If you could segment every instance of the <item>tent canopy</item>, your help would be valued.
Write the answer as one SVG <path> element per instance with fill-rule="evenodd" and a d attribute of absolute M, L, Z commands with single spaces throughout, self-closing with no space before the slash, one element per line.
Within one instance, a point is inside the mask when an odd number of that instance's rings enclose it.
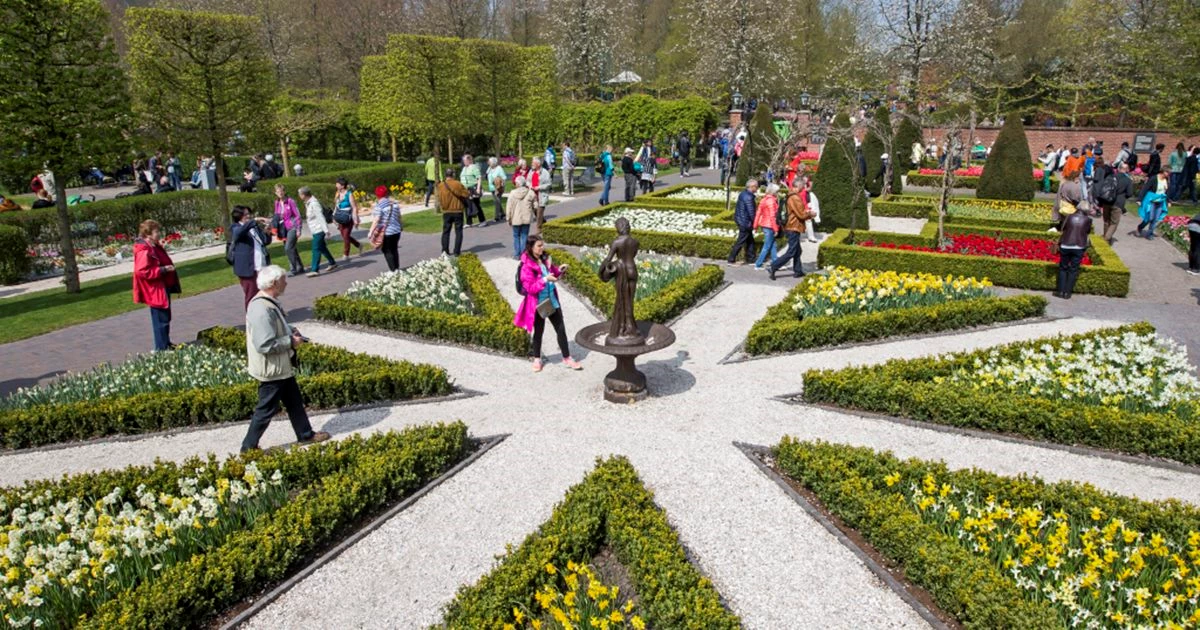
<path fill-rule="evenodd" d="M 631 71 L 626 70 L 605 82 L 607 84 L 625 84 L 641 82 L 643 78 Z"/>

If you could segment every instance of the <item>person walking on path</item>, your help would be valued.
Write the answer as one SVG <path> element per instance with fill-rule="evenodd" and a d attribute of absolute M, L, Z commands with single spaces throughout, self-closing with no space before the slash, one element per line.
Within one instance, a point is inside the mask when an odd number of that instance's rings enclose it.
<path fill-rule="evenodd" d="M 275 196 L 273 224 L 276 230 L 276 236 L 285 242 L 285 253 L 289 263 L 289 276 L 295 276 L 303 272 L 304 266 L 297 249 L 297 242 L 301 232 L 302 220 L 295 201 L 286 195 L 286 188 L 281 184 L 276 184 L 274 188 Z"/>
<path fill-rule="evenodd" d="M 455 178 L 453 171 L 447 171 L 444 178 L 437 186 L 436 194 L 438 204 L 443 214 L 441 240 L 441 250 L 444 255 L 460 255 L 463 237 L 464 213 L 469 192 L 465 186 Z M 449 247 L 451 228 L 455 233 L 455 245 L 452 253 Z"/>
<path fill-rule="evenodd" d="M 641 192 L 644 194 L 653 192 L 657 168 L 656 155 L 654 148 L 650 139 L 648 137 L 644 142 L 635 160 L 641 167 L 639 174 L 641 185 Z"/>
<path fill-rule="evenodd" d="M 256 279 L 257 292 L 246 310 L 247 371 L 258 383 L 258 402 L 254 410 L 247 433 L 241 445 L 241 453 L 258 449 L 260 440 L 281 403 L 287 412 L 298 442 L 302 444 L 321 442 L 331 438 L 328 432 L 314 432 L 306 412 L 302 394 L 295 377 L 295 369 L 297 348 L 307 342 L 306 338 L 289 325 L 278 300 L 286 291 L 287 279 L 281 267 L 270 265 L 261 270 Z"/>
<path fill-rule="evenodd" d="M 1092 230 L 1092 219 L 1086 212 L 1078 211 L 1071 214 L 1066 218 L 1058 246 L 1060 257 L 1056 286 L 1053 296 L 1063 299 L 1070 299 L 1080 271 L 1080 264 L 1089 245 L 1089 236 Z"/>
<path fill-rule="evenodd" d="M 1193 204 L 1197 203 L 1196 177 L 1200 171 L 1200 147 L 1194 147 L 1189 153 L 1185 161 L 1180 188 L 1178 195 L 1178 199 L 1182 200 L 1186 198 Z"/>
<path fill-rule="evenodd" d="M 552 178 L 557 162 L 555 151 L 552 143 L 547 145 L 547 147 L 542 157 L 542 164 L 549 172 Z"/>
<path fill-rule="evenodd" d="M 776 259 L 774 244 L 776 235 L 779 231 L 778 217 L 779 213 L 779 204 L 777 194 L 779 188 L 777 184 L 772 183 L 767 186 L 766 193 L 758 204 L 753 223 L 753 229 L 762 231 L 763 237 L 763 246 L 760 250 L 755 265 L 755 270 L 761 271 L 765 262 L 770 266 Z"/>
<path fill-rule="evenodd" d="M 1200 274 L 1200 213 L 1198 213 L 1191 218 L 1187 224 L 1189 239 L 1189 249 L 1188 260 L 1189 262 L 1188 273 L 1195 276 Z"/>
<path fill-rule="evenodd" d="M 805 228 L 806 240 L 811 243 L 817 243 L 819 242 L 815 235 L 815 224 L 821 223 L 819 199 L 812 191 L 813 182 L 812 178 L 805 176 L 803 185 L 805 196 L 805 201 L 808 211 L 809 217 L 805 222 Z"/>
<path fill-rule="evenodd" d="M 1155 150 L 1149 155 L 1147 165 L 1145 171 L 1146 180 L 1143 184 L 1139 193 L 1139 200 L 1143 199 L 1145 195 L 1153 190 L 1157 185 L 1156 179 L 1158 175 L 1162 170 L 1161 153 L 1165 148 L 1165 144 L 1159 143 L 1155 146 Z"/>
<path fill-rule="evenodd" d="M 533 372 L 539 372 L 543 370 L 542 343 L 546 320 L 549 319 L 555 331 L 564 366 L 573 370 L 579 370 L 583 367 L 570 356 L 567 334 L 556 287 L 557 280 L 566 272 L 568 268 L 555 266 L 545 251 L 544 243 L 540 236 L 530 235 L 527 240 L 525 249 L 520 261 L 520 278 L 524 298 L 514 318 L 514 325 L 532 333 L 530 352 Z"/>
<path fill-rule="evenodd" d="M 1169 207 L 1168 195 L 1169 187 L 1168 173 L 1160 170 L 1155 181 L 1155 188 L 1145 193 L 1139 208 L 1139 215 L 1143 221 L 1136 228 L 1137 237 L 1143 236 L 1149 240 L 1153 240 L 1156 227 L 1168 213 Z"/>
<path fill-rule="evenodd" d="M 375 188 L 376 201 L 372 210 L 373 222 L 370 238 L 371 242 L 382 250 L 389 271 L 398 271 L 399 265 L 398 248 L 402 233 L 401 210 L 399 203 L 390 198 L 388 186 L 380 185 Z"/>
<path fill-rule="evenodd" d="M 1115 240 L 1115 234 L 1121 219 L 1126 212 L 1126 202 L 1134 195 L 1132 179 L 1129 175 L 1129 167 L 1127 163 L 1119 162 L 1116 169 L 1116 197 L 1111 212 L 1106 210 L 1104 216 L 1104 239 L 1111 245 Z"/>
<path fill-rule="evenodd" d="M 720 142 L 717 136 L 717 132 L 714 131 L 709 134 L 708 139 L 708 170 L 716 170 L 720 155 Z"/>
<path fill-rule="evenodd" d="M 429 206 L 429 202 L 434 193 L 434 187 L 441 178 L 441 168 L 438 149 L 434 147 L 432 154 L 425 162 L 426 195 L 424 204 L 425 208 Z"/>
<path fill-rule="evenodd" d="M 358 249 L 358 254 L 362 255 L 364 250 L 363 245 L 352 236 L 353 230 L 359 227 L 361 220 L 359 215 L 360 209 L 358 203 L 349 187 L 348 181 L 343 177 L 339 177 L 335 183 L 335 207 L 333 215 L 334 222 L 337 226 L 343 242 L 343 259 L 348 261 L 352 245 Z"/>
<path fill-rule="evenodd" d="M 530 170 L 525 159 L 523 158 L 518 160 L 511 179 L 515 182 L 516 176 L 524 177 L 528 183 L 531 175 Z"/>
<path fill-rule="evenodd" d="M 337 267 L 337 263 L 327 244 L 327 238 L 331 235 L 325 215 L 325 210 L 308 187 L 304 186 L 299 189 L 298 193 L 306 209 L 306 221 L 312 238 L 311 247 L 311 267 L 306 277 L 315 277 L 319 275 L 321 257 L 325 256 L 329 262 L 328 270 L 333 272 Z"/>
<path fill-rule="evenodd" d="M 1054 224 L 1050 231 L 1062 231 L 1064 217 L 1082 209 L 1083 191 L 1078 179 L 1082 173 L 1077 170 L 1064 169 L 1058 192 L 1052 207 L 1052 220 Z"/>
<path fill-rule="evenodd" d="M 532 163 L 533 178 L 530 186 L 537 193 L 536 202 L 536 216 L 531 229 L 531 234 L 540 234 L 545 221 L 545 210 L 549 203 L 552 177 L 551 171 L 535 157 Z"/>
<path fill-rule="evenodd" d="M 636 195 L 638 180 L 638 176 L 635 167 L 635 162 L 633 158 L 633 149 L 626 147 L 621 161 L 625 185 L 625 190 L 624 201 L 628 203 L 633 201 Z"/>
<path fill-rule="evenodd" d="M 746 187 L 739 195 L 736 203 L 734 219 L 738 227 L 738 236 L 729 254 L 727 262 L 731 264 L 742 265 L 742 262 L 735 262 L 739 251 L 745 247 L 745 263 L 752 262 L 755 248 L 753 226 L 755 215 L 755 195 L 758 189 L 758 183 L 756 179 L 750 179 Z"/>
<path fill-rule="evenodd" d="M 139 227 L 139 235 L 134 244 L 134 265 L 132 291 L 134 303 L 147 305 L 150 311 L 155 351 L 163 351 L 171 348 L 170 333 L 171 309 L 170 294 L 182 292 L 174 264 L 160 241 L 161 225 L 153 220 L 144 220 Z"/>
<path fill-rule="evenodd" d="M 789 260 L 792 262 L 793 276 L 797 278 L 805 275 L 802 267 L 801 254 L 801 236 L 805 231 L 806 221 L 810 220 L 813 214 L 808 207 L 809 191 L 798 182 L 789 190 L 785 203 L 786 211 L 785 223 L 782 227 L 787 239 L 788 248 L 784 256 L 779 257 L 770 265 L 768 270 L 770 279 L 774 281 L 779 270 L 786 266 Z"/>
<path fill-rule="evenodd" d="M 462 159 L 463 168 L 461 174 L 461 183 L 469 193 L 466 200 L 465 219 L 467 227 L 472 227 L 472 221 L 478 218 L 478 224 L 482 226 L 486 222 L 480 202 L 482 194 L 482 182 L 483 176 L 478 165 L 470 154 L 465 154 Z"/>
<path fill-rule="evenodd" d="M 521 255 L 525 248 L 529 237 L 530 227 L 535 215 L 535 193 L 527 187 L 527 183 L 524 177 L 518 176 L 513 191 L 509 194 L 507 204 L 507 220 L 512 228 L 514 259 L 520 260 Z"/>
<path fill-rule="evenodd" d="M 1040 158 L 1043 172 L 1043 193 L 1051 193 L 1051 181 L 1052 175 L 1057 165 L 1059 153 L 1054 149 L 1053 144 L 1047 144 L 1043 154 Z"/>
<path fill-rule="evenodd" d="M 266 231 L 269 225 L 265 217 L 254 218 L 252 210 L 248 207 L 239 205 L 232 209 L 231 245 L 234 273 L 238 277 L 244 293 L 244 307 L 248 307 L 250 301 L 258 292 L 256 278 L 259 271 L 271 263 L 267 249 L 270 239 Z"/>
<path fill-rule="evenodd" d="M 577 165 L 577 157 L 569 142 L 564 141 L 562 145 L 562 177 L 564 193 L 567 196 L 574 196 L 574 169 Z"/>
<path fill-rule="evenodd" d="M 603 184 L 599 204 L 604 207 L 610 203 L 610 190 L 614 171 L 614 167 L 612 155 L 612 144 L 606 146 L 600 157 L 599 162 Z"/>
<path fill-rule="evenodd" d="M 1168 160 L 1169 180 L 1168 201 L 1175 201 L 1179 198 L 1183 182 L 1183 173 L 1186 163 L 1188 155 L 1183 143 L 1179 141 L 1175 151 L 1171 153 Z"/>
<path fill-rule="evenodd" d="M 682 131 L 677 141 L 677 150 L 679 154 L 680 172 L 680 177 L 688 177 L 690 173 L 691 161 L 691 141 L 688 135 L 687 131 Z"/>
<path fill-rule="evenodd" d="M 505 212 L 502 203 L 502 199 L 504 192 L 507 175 L 504 170 L 499 164 L 499 160 L 495 157 L 491 157 L 488 162 L 489 167 L 486 173 L 486 177 L 488 182 L 488 188 L 493 200 L 494 208 L 494 221 L 498 223 L 505 220 Z"/>

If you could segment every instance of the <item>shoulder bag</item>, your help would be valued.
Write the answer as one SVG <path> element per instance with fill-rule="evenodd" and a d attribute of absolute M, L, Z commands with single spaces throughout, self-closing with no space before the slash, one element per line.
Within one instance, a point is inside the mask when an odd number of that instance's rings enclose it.
<path fill-rule="evenodd" d="M 389 225 L 395 210 L 395 202 L 393 201 L 388 204 L 388 211 L 372 229 L 370 236 L 370 242 L 374 248 L 379 249 L 382 245 L 386 232 L 387 226 Z"/>

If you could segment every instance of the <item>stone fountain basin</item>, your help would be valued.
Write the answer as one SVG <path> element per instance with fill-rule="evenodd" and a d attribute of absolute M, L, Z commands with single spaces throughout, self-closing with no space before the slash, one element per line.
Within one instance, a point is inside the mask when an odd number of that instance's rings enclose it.
<path fill-rule="evenodd" d="M 575 340 L 577 344 L 590 350 L 613 356 L 636 356 L 653 352 L 671 345 L 675 342 L 675 334 L 671 329 L 661 324 L 649 322 L 637 322 L 639 331 L 646 341 L 644 344 L 633 346 L 605 345 L 605 341 L 611 327 L 611 322 L 606 321 L 588 326 L 578 331 Z"/>

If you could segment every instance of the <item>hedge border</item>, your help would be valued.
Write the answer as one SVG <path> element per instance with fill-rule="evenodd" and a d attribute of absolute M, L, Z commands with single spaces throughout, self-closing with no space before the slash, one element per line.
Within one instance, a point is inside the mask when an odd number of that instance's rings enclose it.
<path fill-rule="evenodd" d="M 666 324 L 717 289 L 724 280 L 724 270 L 715 265 L 706 264 L 694 270 L 690 274 L 671 283 L 655 294 L 636 301 L 634 305 L 634 318 L 638 321 L 647 321 Z M 600 280 L 596 274 L 588 273 L 585 265 L 568 251 L 554 248 L 548 252 L 560 264 L 567 263 L 580 272 L 565 274 L 561 279 L 567 286 L 585 298 L 605 318 L 611 311 L 615 302 L 615 287 L 611 284 Z"/>
<path fill-rule="evenodd" d="M 608 247 L 615 235 L 613 228 L 581 225 L 585 221 L 621 208 L 646 208 L 678 211 L 713 216 L 711 211 L 670 206 L 644 206 L 634 202 L 607 205 L 567 217 L 554 219 L 543 226 L 543 237 L 549 242 L 563 245 L 597 247 Z M 652 250 L 659 253 L 718 259 L 727 259 L 735 238 L 633 230 L 642 250 Z"/>
<path fill-rule="evenodd" d="M 319 478 L 269 515 L 261 516 L 250 528 L 232 533 L 222 545 L 164 569 L 156 578 L 124 592 L 99 607 L 94 617 L 83 619 L 79 625 L 85 628 L 139 627 L 191 627 L 198 620 L 210 618 L 299 568 L 313 552 L 336 539 L 363 516 L 423 487 L 468 454 L 467 426 L 459 422 L 449 425 L 433 425 L 386 433 L 365 439 L 356 436 L 314 448 L 282 453 L 281 459 L 294 452 L 313 460 L 328 459 L 332 462 L 310 461 L 308 467 L 321 470 Z M 342 452 L 354 446 L 383 444 L 375 449 L 361 448 L 356 457 L 342 458 Z"/>
<path fill-rule="evenodd" d="M 452 314 L 408 306 L 398 306 L 350 298 L 336 294 L 318 298 L 314 305 L 314 315 L 319 319 L 404 333 L 461 344 L 494 349 L 516 356 L 525 356 L 528 350 L 527 333 L 513 324 L 514 312 L 506 299 L 502 296 L 476 254 L 466 253 L 456 258 L 464 287 L 480 314 Z"/>
<path fill-rule="evenodd" d="M 937 220 L 936 199 L 907 196 L 890 195 L 884 198 L 873 201 L 871 209 L 872 216 Z M 947 213 L 946 221 L 960 225 L 969 225 L 993 228 L 1021 229 L 1039 231 L 1044 229 L 1051 224 L 1050 218 L 1040 221 L 1019 217 L 1014 219 L 965 217 Z M 991 200 L 983 200 L 971 198 L 951 198 L 950 204 L 985 207 L 1016 205 L 1048 210 L 1052 204 L 1037 202 L 1018 202 L 996 203 Z"/>
<path fill-rule="evenodd" d="M 741 628 L 741 621 L 724 607 L 714 586 L 690 562 L 678 536 L 629 461 L 621 455 L 598 461 L 595 469 L 580 483 L 567 490 L 564 500 L 555 507 L 549 519 L 504 558 L 474 585 L 462 587 L 447 607 L 441 628 L 501 629 L 516 605 L 535 610 L 534 592 L 557 579 L 542 569 L 548 563 L 562 568 L 569 561 L 589 561 L 606 542 L 626 568 L 637 592 L 641 613 L 650 627 L 712 630 Z"/>
<path fill-rule="evenodd" d="M 892 270 L 906 272 L 927 272 L 932 274 L 990 278 L 994 285 L 1026 289 L 1053 290 L 1056 285 L 1058 264 L 1051 262 L 898 250 L 881 248 L 861 248 L 846 242 L 851 236 L 851 231 L 843 228 L 837 230 L 823 241 L 818 251 L 818 267 L 842 266 L 853 269 Z M 1130 271 L 1120 260 L 1116 253 L 1099 234 L 1090 236 L 1091 265 L 1082 267 L 1076 288 L 1077 293 L 1124 297 L 1129 291 Z M 876 240 L 896 244 L 907 244 L 919 246 L 934 246 L 937 230 L 937 223 L 927 223 L 919 235 L 864 231 L 854 233 L 855 240 Z M 1048 238 L 1045 232 L 948 223 L 943 226 L 947 233 L 959 233 L 997 235 L 1008 238 Z"/>
<path fill-rule="evenodd" d="M 1049 337 L 938 357 L 890 361 L 883 365 L 827 370 L 811 370 L 805 373 L 803 401 L 877 413 L 953 427 L 977 429 L 1067 445 L 1082 445 L 1119 453 L 1163 458 L 1190 465 L 1200 465 L 1200 426 L 1193 420 L 1180 419 L 1168 412 L 1135 412 L 1072 401 L 1054 401 L 1007 392 L 981 392 L 949 384 L 933 383 L 933 377 L 949 375 L 956 368 L 969 366 L 975 359 L 997 349 L 1008 354 L 1062 340 L 1077 341 L 1088 337 L 1155 332 L 1152 325 L 1143 322 L 1064 337 Z"/>
<path fill-rule="evenodd" d="M 1008 297 L 989 296 L 973 299 L 952 301 L 934 305 L 894 309 L 870 313 L 797 319 L 791 307 L 796 295 L 805 289 L 806 283 L 816 281 L 820 278 L 815 276 L 797 284 L 783 300 L 769 308 L 766 314 L 752 325 L 744 344 L 744 351 L 752 357 L 811 348 L 869 341 L 915 334 L 940 332 L 1043 316 L 1048 301 L 1039 296 L 1023 295 Z"/>
<path fill-rule="evenodd" d="M 61 405 L 43 405 L 0 412 L 0 444 L 9 449 L 19 449 L 108 436 L 138 434 L 177 428 L 247 420 L 257 404 L 257 383 L 249 380 L 242 384 L 90 400 Z M 453 390 L 451 379 L 443 368 L 432 365 L 390 360 L 319 344 L 309 344 L 298 348 L 299 361 L 318 370 L 316 374 L 297 379 L 309 409 L 329 409 L 388 400 L 403 400 L 449 395 Z M 217 327 L 201 331 L 198 336 L 199 343 L 240 353 L 245 352 L 245 336 L 241 330 Z"/>
<path fill-rule="evenodd" d="M 921 174 L 917 171 L 908 171 L 907 176 L 907 186 L 941 187 L 943 176 L 939 174 Z M 953 188 L 972 189 L 977 189 L 980 176 L 954 176 L 953 181 Z M 1051 193 L 1057 193 L 1059 184 L 1059 178 L 1051 176 Z M 1042 190 L 1043 183 L 1041 179 L 1033 178 L 1031 169 L 1031 178 L 1035 184 L 1038 191 Z"/>

